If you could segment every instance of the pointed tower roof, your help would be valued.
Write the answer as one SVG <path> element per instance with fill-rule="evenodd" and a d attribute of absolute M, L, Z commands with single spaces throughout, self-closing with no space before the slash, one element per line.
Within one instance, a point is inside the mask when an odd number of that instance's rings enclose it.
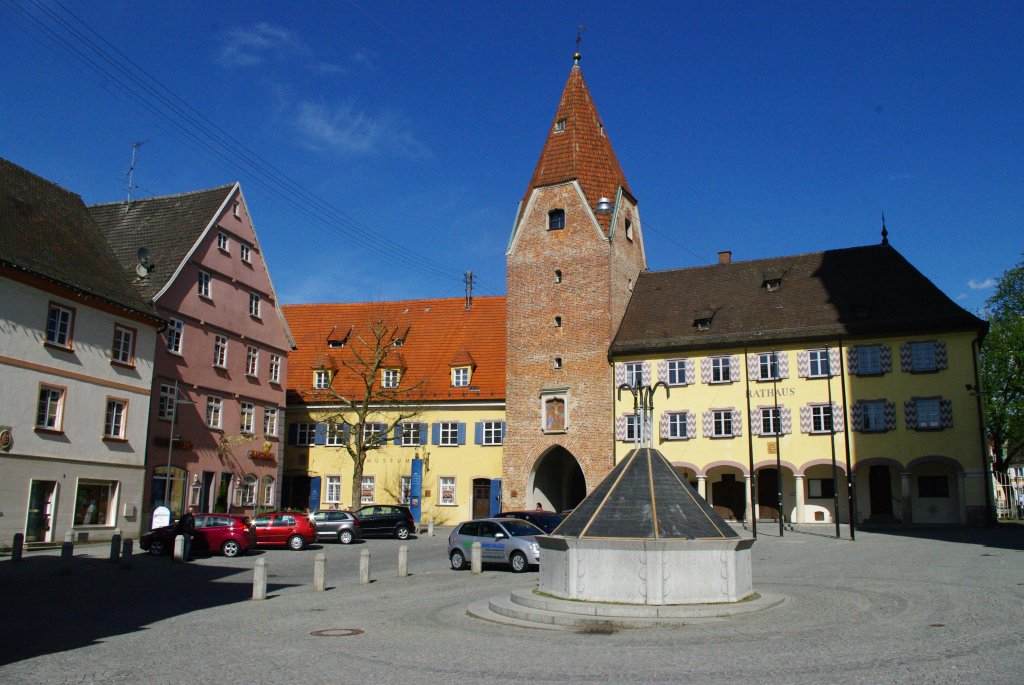
<path fill-rule="evenodd" d="M 545 144 L 521 205 L 525 206 L 531 192 L 537 188 L 578 179 L 589 206 L 593 207 L 602 196 L 614 201 L 619 187 L 632 197 L 629 187 L 583 77 L 577 54 Z M 610 215 L 597 215 L 607 235 L 610 225 Z"/>

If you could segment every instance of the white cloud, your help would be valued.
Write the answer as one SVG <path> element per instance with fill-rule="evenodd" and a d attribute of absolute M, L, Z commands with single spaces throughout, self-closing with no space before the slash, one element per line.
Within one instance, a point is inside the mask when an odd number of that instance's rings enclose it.
<path fill-rule="evenodd" d="M 969 294 L 965 293 L 961 293 L 955 298 L 957 302 L 962 301 L 963 301 L 967 299 Z"/>
<path fill-rule="evenodd" d="M 358 52 L 352 55 L 352 61 L 361 66 L 369 70 L 377 70 L 378 68 L 375 56 L 371 54 L 363 52 Z"/>
<path fill-rule="evenodd" d="M 400 117 L 388 114 L 373 115 L 357 109 L 353 102 L 349 101 L 331 106 L 308 102 L 298 104 L 296 110 L 295 125 L 303 139 L 301 143 L 314 150 L 333 149 L 351 153 L 391 152 L 414 158 L 422 158 L 431 156 L 430 150 L 419 141 Z"/>
<path fill-rule="evenodd" d="M 982 290 L 992 288 L 996 283 L 996 279 L 992 278 L 989 278 L 983 281 L 979 281 L 972 278 L 967 284 L 970 289 L 977 290 Z"/>
<path fill-rule="evenodd" d="M 263 63 L 270 57 L 286 55 L 309 55 L 309 49 L 301 43 L 295 33 L 262 21 L 254 26 L 243 28 L 236 28 L 229 32 L 227 40 L 218 57 L 221 64 L 227 67 L 245 67 Z"/>

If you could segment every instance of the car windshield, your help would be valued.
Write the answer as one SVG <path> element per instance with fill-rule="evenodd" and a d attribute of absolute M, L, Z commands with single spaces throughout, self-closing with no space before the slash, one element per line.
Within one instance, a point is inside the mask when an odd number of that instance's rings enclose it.
<path fill-rule="evenodd" d="M 526 521 L 518 520 L 508 520 L 503 522 L 504 528 L 508 531 L 511 536 L 521 536 L 544 535 L 544 531 L 533 524 Z"/>
<path fill-rule="evenodd" d="M 532 517 L 535 522 L 540 526 L 544 526 L 553 528 L 560 524 L 564 517 L 556 514 L 534 514 Z"/>

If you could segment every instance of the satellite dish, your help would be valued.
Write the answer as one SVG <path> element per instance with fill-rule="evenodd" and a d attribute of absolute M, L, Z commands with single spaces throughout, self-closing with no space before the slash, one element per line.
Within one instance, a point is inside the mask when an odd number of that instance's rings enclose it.
<path fill-rule="evenodd" d="M 148 265 L 150 260 L 150 253 L 146 247 L 140 247 L 137 251 L 137 257 L 139 261 L 142 265 Z"/>

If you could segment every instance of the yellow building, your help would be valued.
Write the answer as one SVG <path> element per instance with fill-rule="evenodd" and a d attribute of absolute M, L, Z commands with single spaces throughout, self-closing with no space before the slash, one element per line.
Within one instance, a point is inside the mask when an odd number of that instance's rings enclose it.
<path fill-rule="evenodd" d="M 655 390 L 650 440 L 725 517 L 736 519 L 778 519 L 780 494 L 784 519 L 792 523 L 829 522 L 849 522 L 851 510 L 857 523 L 964 523 L 983 520 L 990 509 L 978 404 L 971 390 L 977 386 L 975 358 L 986 324 L 952 302 L 890 246 L 884 237 L 881 245 L 734 263 L 729 253 L 721 253 L 719 265 L 641 274 L 611 350 L 617 384 L 666 385 Z M 616 403 L 616 459 L 625 455 L 640 434 L 630 391 L 621 390 Z M 853 471 L 853 489 L 848 491 L 847 471 Z"/>

